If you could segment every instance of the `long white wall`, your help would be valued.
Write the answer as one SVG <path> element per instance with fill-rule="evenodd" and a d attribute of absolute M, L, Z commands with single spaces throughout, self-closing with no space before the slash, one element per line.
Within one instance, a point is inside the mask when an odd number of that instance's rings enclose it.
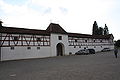
<path fill-rule="evenodd" d="M 93 49 L 97 52 L 98 52 L 104 49 L 105 48 L 110 48 L 111 50 L 115 48 L 114 47 L 113 40 L 111 39 L 99 39 L 85 38 L 81 38 L 73 37 L 69 37 L 69 53 L 70 51 L 73 55 L 74 54 L 78 51 L 82 49 L 86 49 L 84 48 L 89 49 Z"/>
<path fill-rule="evenodd" d="M 10 47 L 1 47 L 1 53 L 2 53 L 1 57 L 1 61 L 8 60 L 24 59 L 35 58 L 49 57 L 51 56 L 50 53 L 50 47 L 46 47 L 48 46 L 44 47 L 40 47 L 40 49 L 37 49 L 37 47 L 31 47 L 31 49 L 27 49 L 27 47 L 14 47 L 13 51 Z"/>
<path fill-rule="evenodd" d="M 11 47 L 0 47 L 1 52 L 1 56 L 0 57 L 1 61 L 8 60 L 24 59 L 35 58 L 39 58 L 48 57 L 57 56 L 57 44 L 59 43 L 63 44 L 64 48 L 63 46 L 64 49 L 62 50 L 64 50 L 63 55 L 69 55 L 70 51 L 72 54 L 76 54 L 74 53 L 81 49 L 87 48 L 91 48 L 95 49 L 96 52 L 100 51 L 104 48 L 107 48 L 114 49 L 114 45 L 105 45 L 103 44 L 107 44 L 110 42 L 103 40 L 102 43 L 100 41 L 102 40 L 97 40 L 96 39 L 97 43 L 86 43 L 89 41 L 85 42 L 82 43 L 81 41 L 81 43 L 82 45 L 84 44 L 86 46 L 74 46 L 75 45 L 69 46 L 69 44 L 68 35 L 62 34 L 56 34 L 52 33 L 50 36 L 50 41 L 49 45 L 50 44 L 50 46 L 48 45 L 46 46 L 25 46 L 27 47 L 23 46 L 14 46 L 14 49 L 11 49 Z M 60 40 L 59 41 L 58 36 L 62 36 L 62 40 Z M 102 44 L 99 46 L 93 46 L 97 44 Z M 89 44 L 94 44 L 91 46 L 87 46 Z M 4 44 L 8 44 L 7 40 Z M 31 49 L 26 49 L 29 47 L 31 47 Z M 37 47 L 40 47 L 40 49 L 37 49 Z M 28 37 L 32 35 L 27 35 Z M 75 44 L 80 44 L 76 42 Z M 49 38 L 45 40 L 48 40 L 49 41 L 49 39 Z M 85 41 L 85 39 L 81 39 L 83 40 Z M 74 40 L 73 40 L 74 42 L 76 41 Z M 12 41 L 11 43 L 13 44 Z M 17 36 L 16 34 L 15 36 Z M 48 37 L 49 37 L 49 36 L 46 36 Z M 36 42 L 35 44 L 37 44 Z M 32 42 L 31 43 L 32 45 Z"/>
<path fill-rule="evenodd" d="M 80 46 L 82 47 L 76 46 L 77 47 L 71 46 L 69 46 L 69 53 L 72 52 L 70 53 L 74 54 L 78 51 L 85 48 L 88 49 L 94 49 L 96 51 L 94 52 L 99 52 L 105 48 L 110 48 L 112 51 L 114 49 L 114 45 L 108 45 L 104 46 L 100 47 L 102 46 L 95 46 L 97 47 L 91 46 L 86 46 L 88 47 L 84 46 Z"/>

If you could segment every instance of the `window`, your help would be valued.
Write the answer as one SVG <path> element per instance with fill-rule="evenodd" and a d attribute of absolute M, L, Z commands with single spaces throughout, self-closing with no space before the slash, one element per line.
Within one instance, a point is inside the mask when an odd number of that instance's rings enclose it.
<path fill-rule="evenodd" d="M 75 42 L 77 42 L 77 39 L 75 39 Z"/>
<path fill-rule="evenodd" d="M 42 39 L 37 37 L 37 41 L 42 41 L 40 40 Z"/>
<path fill-rule="evenodd" d="M 14 50 L 14 47 L 11 47 L 11 50 Z"/>
<path fill-rule="evenodd" d="M 84 41 L 87 42 L 87 40 Z"/>
<path fill-rule="evenodd" d="M 76 46 L 73 47 L 76 48 Z"/>
<path fill-rule="evenodd" d="M 95 43 L 95 40 L 94 41 Z"/>
<path fill-rule="evenodd" d="M 14 39 L 15 41 L 19 40 L 17 36 L 15 36 Z"/>
<path fill-rule="evenodd" d="M 28 47 L 26 48 L 30 50 L 31 48 L 32 47 Z"/>
<path fill-rule="evenodd" d="M 93 47 L 96 48 L 96 46 Z"/>
<path fill-rule="evenodd" d="M 40 47 L 37 47 L 37 50 L 40 50 Z"/>
<path fill-rule="evenodd" d="M 81 48 L 81 46 L 78 47 Z"/>
<path fill-rule="evenodd" d="M 62 40 L 62 36 L 58 36 L 58 40 Z"/>
<path fill-rule="evenodd" d="M 37 45 L 40 46 L 40 44 Z"/>

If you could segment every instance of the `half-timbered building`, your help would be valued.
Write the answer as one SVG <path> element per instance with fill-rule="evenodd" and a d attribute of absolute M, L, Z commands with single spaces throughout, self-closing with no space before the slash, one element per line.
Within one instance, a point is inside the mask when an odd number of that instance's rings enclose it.
<path fill-rule="evenodd" d="M 46 30 L 42 30 L 30 29 L 20 28 L 10 27 L 2 26 L 2 23 L 0 23 L 0 61 L 11 60 L 22 59 L 39 58 L 49 57 L 58 56 L 68 55 L 71 53 L 73 54 L 79 50 L 82 49 L 92 48 L 95 49 L 96 53 L 97 51 L 101 51 L 104 48 L 108 48 L 113 49 L 114 47 L 113 40 L 114 38 L 112 34 L 106 35 L 102 35 L 98 36 L 85 34 L 73 33 L 66 32 L 59 24 L 51 23 Z"/>

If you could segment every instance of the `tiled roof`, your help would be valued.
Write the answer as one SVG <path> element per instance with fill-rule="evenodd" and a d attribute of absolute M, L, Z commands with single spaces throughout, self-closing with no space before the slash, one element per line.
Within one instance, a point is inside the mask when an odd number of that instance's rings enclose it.
<path fill-rule="evenodd" d="M 0 27 L 0 32 L 3 33 L 9 33 L 13 34 L 11 33 L 16 34 L 29 34 L 42 35 L 51 35 L 49 33 L 44 30 L 40 30 L 30 29 L 20 28 L 10 27 L 6 27 L 2 26 L 4 27 Z"/>
<path fill-rule="evenodd" d="M 59 24 L 51 23 L 46 30 L 42 30 L 30 29 L 21 28 L 9 27 L 3 27 L 5 26 L 1 27 L 0 28 L 0 32 L 3 33 L 19 34 L 31 34 L 35 35 L 33 34 L 38 35 L 50 35 L 50 33 L 54 33 L 59 34 L 57 33 L 62 34 L 66 34 L 70 37 L 86 38 L 101 39 L 108 39 L 112 37 L 113 38 L 114 38 L 112 34 L 106 35 L 92 35 L 86 34 L 72 33 L 66 32 Z"/>
<path fill-rule="evenodd" d="M 106 35 L 93 35 L 85 34 L 73 33 L 68 33 L 68 36 L 71 37 L 83 38 L 87 38 L 100 39 L 108 39 L 112 37 L 114 38 L 112 34 Z"/>
<path fill-rule="evenodd" d="M 80 38 L 78 37 L 84 38 L 88 38 L 93 36 L 91 35 L 85 34 L 73 33 L 68 33 L 68 36 L 71 37 L 77 37 Z"/>
<path fill-rule="evenodd" d="M 51 33 L 58 33 L 63 34 L 67 34 L 67 33 L 59 24 L 51 23 L 46 30 L 47 31 Z"/>
<path fill-rule="evenodd" d="M 92 34 L 93 38 L 97 39 L 95 38 L 100 39 L 110 39 L 111 37 L 114 38 L 112 34 L 108 34 L 110 35 L 93 35 Z"/>

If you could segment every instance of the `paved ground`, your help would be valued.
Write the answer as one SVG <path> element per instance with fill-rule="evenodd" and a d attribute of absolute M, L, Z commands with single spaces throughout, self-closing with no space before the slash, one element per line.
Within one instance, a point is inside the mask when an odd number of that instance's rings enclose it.
<path fill-rule="evenodd" d="M 0 80 L 120 80 L 120 55 L 119 53 L 117 60 L 114 56 L 113 52 L 112 51 L 110 52 L 97 53 L 94 55 L 83 55 L 71 56 L 55 57 L 51 58 L 37 59 L 27 60 L 13 61 L 9 61 L 0 63 Z"/>

